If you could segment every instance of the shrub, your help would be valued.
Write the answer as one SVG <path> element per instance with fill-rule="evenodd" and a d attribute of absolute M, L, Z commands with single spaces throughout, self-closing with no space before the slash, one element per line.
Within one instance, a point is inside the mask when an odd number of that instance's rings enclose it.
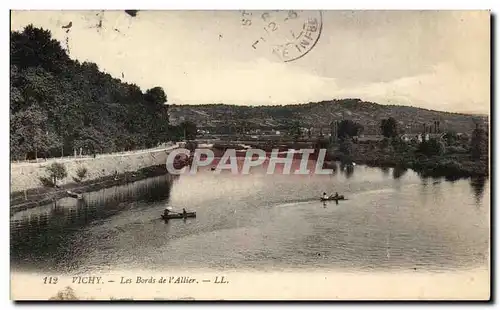
<path fill-rule="evenodd" d="M 51 179 L 47 177 L 40 177 L 39 179 L 41 183 L 44 187 L 54 187 L 55 185 Z"/>
<path fill-rule="evenodd" d="M 77 170 L 77 177 L 81 180 L 83 180 L 86 176 L 88 171 L 86 167 L 79 167 Z"/>
<path fill-rule="evenodd" d="M 419 146 L 417 150 L 418 152 L 427 156 L 442 155 L 446 150 L 444 143 L 435 139 L 430 139 L 427 141 L 423 141 Z"/>

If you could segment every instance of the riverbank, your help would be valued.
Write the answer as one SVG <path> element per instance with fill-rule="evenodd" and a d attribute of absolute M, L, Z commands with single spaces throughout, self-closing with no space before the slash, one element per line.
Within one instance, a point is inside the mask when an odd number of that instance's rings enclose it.
<path fill-rule="evenodd" d="M 441 155 L 429 156 L 421 155 L 410 149 L 402 151 L 397 151 L 391 148 L 383 148 L 378 145 L 368 144 L 352 144 L 351 155 L 346 155 L 340 151 L 337 147 L 330 148 L 327 157 L 327 161 L 340 161 L 347 162 L 351 161 L 357 164 L 361 164 L 378 167 L 395 167 L 405 169 L 411 169 L 425 176 L 439 176 L 451 178 L 478 177 L 487 177 L 489 174 L 489 167 L 487 158 L 479 160 L 472 160 L 469 154 L 465 153 L 457 153 L 449 152 Z"/>
<path fill-rule="evenodd" d="M 41 187 L 23 191 L 12 192 L 10 198 L 10 205 L 11 214 L 17 212 L 28 209 L 47 204 L 62 198 L 69 197 L 67 190 L 76 193 L 81 193 L 100 190 L 106 188 L 122 185 L 153 177 L 167 174 L 168 172 L 165 165 L 156 165 L 154 166 L 146 167 L 133 172 L 127 172 L 115 175 L 101 177 L 97 179 L 90 180 L 79 182 L 74 182 L 65 184 L 57 188 Z"/>
<path fill-rule="evenodd" d="M 165 164 L 169 153 L 180 146 L 172 145 L 159 148 L 149 149 L 123 153 L 100 154 L 95 157 L 83 157 L 53 158 L 43 161 L 34 163 L 28 162 L 11 162 L 10 168 L 11 174 L 10 192 L 15 192 L 29 190 L 45 186 L 43 180 L 49 177 L 47 169 L 51 164 L 56 163 L 63 165 L 67 174 L 64 178 L 58 179 L 58 185 L 63 185 L 73 183 L 75 178 L 87 180 L 98 180 L 104 177 L 129 172 L 134 172 L 144 168 Z M 86 171 L 84 177 L 80 178 L 79 174 L 82 169 Z"/>
<path fill-rule="evenodd" d="M 78 193 L 98 190 L 161 175 L 168 173 L 165 164 L 167 158 L 171 151 L 180 146 L 176 144 L 158 148 L 129 152 L 106 154 L 102 154 L 96 157 L 84 157 L 56 158 L 41 162 L 11 162 L 11 182 L 10 195 L 11 213 L 50 203 L 55 200 L 69 196 L 67 191 Z M 66 176 L 57 182 L 58 187 L 43 185 L 48 176 L 47 168 L 54 163 L 60 164 L 66 172 Z M 84 176 L 80 174 L 83 169 L 85 171 Z"/>

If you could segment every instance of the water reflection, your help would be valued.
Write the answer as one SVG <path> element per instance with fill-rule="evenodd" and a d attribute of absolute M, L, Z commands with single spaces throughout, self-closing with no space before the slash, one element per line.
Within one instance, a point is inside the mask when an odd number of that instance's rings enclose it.
<path fill-rule="evenodd" d="M 390 169 L 387 167 L 381 167 L 380 169 L 382 172 L 384 176 L 388 176 L 390 172 Z"/>
<path fill-rule="evenodd" d="M 407 173 L 407 169 L 403 167 L 395 167 L 392 172 L 392 175 L 394 179 L 399 179 Z"/>
<path fill-rule="evenodd" d="M 437 176 L 433 175 L 432 177 L 431 175 L 432 184 L 435 185 L 440 184 L 442 180 L 442 177 L 441 176 Z"/>
<path fill-rule="evenodd" d="M 63 258 L 75 255 L 78 250 L 72 243 L 71 235 L 77 233 L 84 227 L 95 220 L 108 218 L 127 208 L 137 205 L 129 203 L 143 201 L 148 203 L 158 201 L 169 201 L 173 180 L 173 176 L 162 176 L 153 178 L 85 194 L 83 200 L 75 200 L 71 198 L 64 198 L 50 204 L 36 208 L 16 213 L 11 219 L 10 223 L 11 261 L 16 262 L 32 255 L 36 256 L 38 261 L 46 261 L 48 266 L 56 266 Z"/>
<path fill-rule="evenodd" d="M 348 165 L 345 170 L 345 175 L 347 179 L 351 178 L 353 176 L 354 172 L 354 166 L 350 165 Z"/>
<path fill-rule="evenodd" d="M 173 179 L 162 177 L 84 195 L 84 201 L 79 204 L 73 199 L 61 200 L 56 204 L 16 213 L 11 218 L 11 263 L 14 269 L 34 269 L 46 271 L 97 272 L 111 267 L 168 269 L 173 268 L 244 268 L 265 270 L 276 267 L 305 268 L 312 266 L 320 268 L 377 269 L 402 269 L 455 270 L 462 267 L 484 266 L 489 243 L 488 202 L 483 198 L 482 208 L 475 207 L 475 196 L 489 196 L 489 188 L 480 180 L 459 180 L 452 187 L 443 179 L 421 178 L 413 171 L 390 171 L 393 177 L 405 175 L 396 182 L 391 177 L 383 177 L 379 168 L 356 166 L 350 171 L 345 167 L 339 172 L 343 175 L 334 178 L 316 175 L 298 176 L 266 175 L 264 169 L 245 176 L 238 176 L 228 173 L 217 175 L 208 170 L 195 175 L 180 176 L 172 189 Z M 197 219 L 163 221 L 158 217 L 167 203 L 177 210 L 184 208 L 198 212 Z M 316 194 L 331 189 L 347 196 L 345 201 L 321 203 Z"/>
<path fill-rule="evenodd" d="M 342 171 L 346 178 L 346 179 L 350 179 L 353 176 L 354 172 L 354 165 L 350 164 L 343 164 L 341 163 L 340 167 Z"/>
<path fill-rule="evenodd" d="M 445 180 L 451 183 L 455 183 L 457 181 L 461 179 L 461 177 L 457 176 L 447 176 L 446 175 Z"/>
<path fill-rule="evenodd" d="M 481 202 L 484 192 L 487 179 L 486 177 L 474 177 L 470 179 L 469 183 L 471 187 L 475 197 L 476 203 L 478 204 Z"/>

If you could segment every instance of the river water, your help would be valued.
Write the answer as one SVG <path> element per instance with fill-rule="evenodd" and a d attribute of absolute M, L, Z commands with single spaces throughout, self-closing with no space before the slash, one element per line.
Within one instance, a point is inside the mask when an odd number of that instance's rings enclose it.
<path fill-rule="evenodd" d="M 264 168 L 254 168 L 249 175 L 234 175 L 227 171 L 217 175 L 205 168 L 195 175 L 163 176 L 85 194 L 83 203 L 67 197 L 54 204 L 16 213 L 10 218 L 11 270 L 66 273 L 145 269 L 152 270 L 179 269 L 244 270 L 275 271 L 320 268 L 345 271 L 396 270 L 450 271 L 489 267 L 490 199 L 489 181 L 484 179 L 465 179 L 450 181 L 440 178 L 422 178 L 416 172 L 356 166 L 351 172 L 340 168 L 332 175 L 267 175 Z M 170 220 L 167 224 L 159 216 L 167 206 L 180 210 L 197 211 L 197 218 Z M 346 196 L 346 201 L 322 203 L 318 198 L 324 192 L 337 192 Z"/>

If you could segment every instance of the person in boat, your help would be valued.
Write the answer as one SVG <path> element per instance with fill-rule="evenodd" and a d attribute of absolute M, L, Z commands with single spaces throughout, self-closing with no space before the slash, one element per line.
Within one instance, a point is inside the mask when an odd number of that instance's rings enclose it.
<path fill-rule="evenodd" d="M 170 211 L 168 208 L 164 210 L 164 216 L 168 216 L 170 212 Z"/>
<path fill-rule="evenodd" d="M 337 191 L 334 196 L 335 198 L 339 198 L 339 195 Z"/>
<path fill-rule="evenodd" d="M 183 213 L 182 211 L 183 217 L 186 217 L 187 215 L 187 213 L 184 207 L 183 209 Z"/>
<path fill-rule="evenodd" d="M 327 194 L 325 193 L 327 192 L 324 192 L 322 198 L 326 200 L 327 199 L 329 198 Z"/>

